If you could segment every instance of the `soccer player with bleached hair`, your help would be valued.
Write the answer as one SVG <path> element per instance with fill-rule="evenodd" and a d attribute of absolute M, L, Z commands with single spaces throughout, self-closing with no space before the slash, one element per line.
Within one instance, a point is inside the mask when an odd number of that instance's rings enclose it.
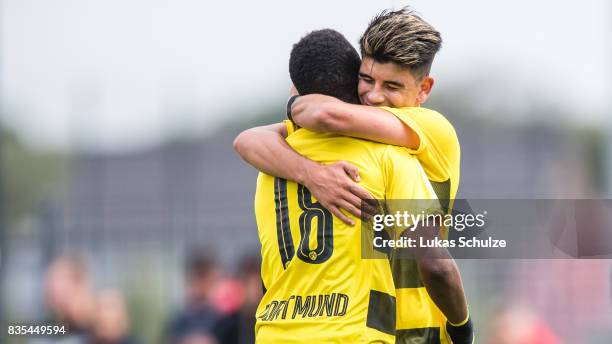
<path fill-rule="evenodd" d="M 429 74 L 434 57 L 441 44 L 440 33 L 410 10 L 385 11 L 374 18 L 359 42 L 363 59 L 359 70 L 358 97 L 363 105 L 352 104 L 327 95 L 313 94 L 299 96 L 290 106 L 291 117 L 296 124 L 315 132 L 331 132 L 406 147 L 421 163 L 446 211 L 450 211 L 458 188 L 459 176 L 459 144 L 453 127 L 442 115 L 434 111 L 419 107 L 427 98 L 435 82 Z M 395 271 L 408 271 L 412 274 L 393 274 L 405 277 L 395 279 L 398 309 L 396 323 L 398 342 L 410 342 L 416 340 L 426 343 L 448 342 L 447 330 L 455 343 L 472 342 L 472 330 L 459 275 L 453 260 L 435 261 L 419 261 L 399 259 L 393 262 Z M 360 217 L 360 199 L 365 199 L 364 190 L 350 180 L 358 178 L 357 168 L 349 163 L 318 164 L 296 153 L 282 138 L 287 134 L 281 125 L 246 130 L 236 139 L 236 148 L 245 160 L 264 172 L 297 181 L 305 185 L 322 205 L 348 225 L 355 222 L 339 209 L 344 209 L 354 216 Z M 367 172 L 360 165 L 359 172 Z"/>

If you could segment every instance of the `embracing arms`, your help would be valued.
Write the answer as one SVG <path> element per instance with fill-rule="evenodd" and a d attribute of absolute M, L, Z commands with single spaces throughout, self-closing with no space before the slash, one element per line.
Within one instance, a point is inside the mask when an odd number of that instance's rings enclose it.
<path fill-rule="evenodd" d="M 295 181 L 307 187 L 321 204 L 341 220 L 350 225 L 354 225 L 354 221 L 339 210 L 343 209 L 357 217 L 361 216 L 361 199 L 371 199 L 372 197 L 368 192 L 357 184 L 359 180 L 358 168 L 346 162 L 342 161 L 329 165 L 323 165 L 308 159 L 295 152 L 286 142 L 287 130 L 283 123 L 282 123 L 248 129 L 239 134 L 234 141 L 234 148 L 245 161 L 264 173 L 275 176 Z"/>
<path fill-rule="evenodd" d="M 353 225 L 353 221 L 339 210 L 343 209 L 357 217 L 361 216 L 360 206 L 361 200 L 373 198 L 369 193 L 358 185 L 359 179 L 358 169 L 345 161 L 330 165 L 322 165 L 301 156 L 290 147 L 284 139 L 288 134 L 283 122 L 271 125 L 247 129 L 237 136 L 234 142 L 234 148 L 245 161 L 264 173 L 295 181 L 306 186 L 320 203 L 345 223 Z M 415 149 L 419 147 L 419 138 L 412 130 L 391 113 L 377 108 L 345 103 L 333 97 L 316 95 L 299 96 L 292 106 L 292 115 L 296 124 L 313 131 L 329 131 L 345 135 L 391 144 L 400 145 Z"/>
<path fill-rule="evenodd" d="M 333 97 L 317 94 L 313 94 L 298 97 L 292 106 L 291 111 L 293 120 L 297 125 L 316 132 L 331 132 L 358 138 L 415 149 L 419 147 L 420 141 L 418 135 L 393 114 L 383 109 L 369 106 L 346 103 Z"/>

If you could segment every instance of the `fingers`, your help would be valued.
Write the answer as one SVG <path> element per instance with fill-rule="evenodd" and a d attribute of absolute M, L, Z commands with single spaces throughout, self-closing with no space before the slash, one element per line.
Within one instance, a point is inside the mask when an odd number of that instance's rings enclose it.
<path fill-rule="evenodd" d="M 340 207 L 340 208 L 345 210 L 351 214 L 357 217 L 357 218 L 361 218 L 361 210 L 357 207 L 356 207 L 347 201 L 346 200 L 342 200 L 338 202 L 338 204 Z"/>
<path fill-rule="evenodd" d="M 372 206 L 365 202 L 361 203 L 362 219 L 367 221 L 373 216 L 379 213 L 379 212 L 378 208 Z"/>
<path fill-rule="evenodd" d="M 348 188 L 349 194 L 343 197 L 353 205 L 361 210 L 362 214 L 361 220 L 368 220 L 372 216 L 379 213 L 378 202 L 374 198 L 368 191 L 361 187 L 357 185 L 349 185 Z"/>
<path fill-rule="evenodd" d="M 360 218 L 361 214 L 361 203 L 362 205 L 361 199 L 350 192 L 350 185 L 345 185 L 338 190 L 339 192 L 338 197 L 334 198 L 334 204 L 340 208 L 359 218 Z"/>
<path fill-rule="evenodd" d="M 382 209 L 377 199 L 363 199 L 361 205 L 362 211 L 366 212 L 371 215 L 373 215 L 381 213 Z"/>
<path fill-rule="evenodd" d="M 337 207 L 333 205 L 328 206 L 330 207 L 326 207 L 331 213 L 343 222 L 350 226 L 354 226 L 355 225 L 354 221 L 347 216 Z"/>
<path fill-rule="evenodd" d="M 369 220 L 369 218 L 379 212 L 377 207 L 368 203 L 368 202 L 363 201 L 356 196 L 350 193 L 346 193 L 345 195 L 341 196 L 340 200 L 335 202 L 336 205 L 343 210 L 363 220 Z"/>
<path fill-rule="evenodd" d="M 361 208 L 362 207 L 362 203 L 361 199 L 357 196 L 349 192 L 346 192 L 343 196 L 342 198 L 352 205 L 357 208 Z"/>
<path fill-rule="evenodd" d="M 358 197 L 362 200 L 367 200 L 374 199 L 374 198 L 367 190 L 362 187 L 358 185 L 352 185 L 349 187 L 349 191 L 353 194 Z"/>
<path fill-rule="evenodd" d="M 368 215 L 373 215 L 379 212 L 376 207 L 372 205 L 365 201 L 363 201 L 358 197 L 350 193 L 348 193 L 342 198 L 355 208 L 359 210 L 363 216 Z M 344 209 L 348 211 L 355 216 L 360 216 L 354 212 L 349 210 L 342 207 Z"/>
<path fill-rule="evenodd" d="M 358 182 L 360 181 L 359 171 L 357 167 L 349 163 L 344 161 L 337 162 L 344 170 L 347 175 L 349 175 L 353 181 Z"/>

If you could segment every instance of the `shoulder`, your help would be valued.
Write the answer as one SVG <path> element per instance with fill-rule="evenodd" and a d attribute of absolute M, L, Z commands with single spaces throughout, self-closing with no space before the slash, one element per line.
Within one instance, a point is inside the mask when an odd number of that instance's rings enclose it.
<path fill-rule="evenodd" d="M 445 115 L 435 110 L 421 107 L 415 107 L 393 108 L 383 107 L 382 109 L 392 113 L 405 123 L 409 125 L 413 123 L 417 125 L 422 129 L 427 129 L 432 133 L 439 133 L 454 136 L 456 137 L 456 132 L 454 127 Z"/>
<path fill-rule="evenodd" d="M 408 126 L 415 130 L 421 139 L 422 144 L 418 151 L 413 153 L 418 154 L 427 149 L 431 149 L 437 151 L 441 154 L 451 154 L 460 150 L 459 146 L 459 141 L 457 133 L 453 125 L 444 115 L 437 111 L 430 109 L 419 107 L 409 107 L 411 108 L 386 109 L 394 114 Z"/>

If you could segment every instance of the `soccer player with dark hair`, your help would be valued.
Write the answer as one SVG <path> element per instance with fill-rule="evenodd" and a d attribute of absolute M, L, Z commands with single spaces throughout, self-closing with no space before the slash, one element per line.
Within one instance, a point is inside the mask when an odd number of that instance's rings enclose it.
<path fill-rule="evenodd" d="M 352 104 L 327 95 L 317 94 L 302 95 L 292 102 L 289 113 L 296 124 L 313 131 L 335 133 L 405 147 L 419 159 L 444 209 L 451 212 L 458 188 L 459 178 L 460 152 L 457 136 L 451 124 L 439 113 L 419 106 L 427 99 L 435 81 L 429 74 L 435 55 L 440 48 L 441 40 L 439 32 L 408 8 L 395 11 L 385 11 L 374 18 L 360 40 L 360 48 L 363 59 L 359 72 L 358 95 L 362 105 Z M 296 153 L 284 140 L 288 133 L 283 124 L 248 129 L 235 140 L 235 148 L 246 161 L 265 173 L 297 181 L 306 186 L 324 207 L 347 224 L 354 224 L 353 219 L 361 216 L 360 205 L 362 199 L 372 198 L 359 184 L 359 172 L 356 166 L 343 161 L 331 164 L 318 164 Z M 473 336 L 465 299 L 454 261 L 434 262 L 397 260 L 395 270 L 420 271 L 413 280 L 397 281 L 399 310 L 397 322 L 398 342 L 417 340 L 426 343 L 447 340 L 446 330 L 452 334 L 455 343 L 471 342 Z M 419 306 L 401 304 L 412 297 L 420 301 Z M 427 284 L 422 281 L 431 277 L 439 283 Z M 430 295 L 424 293 L 425 284 Z M 348 217 L 341 209 L 353 215 Z M 436 305 L 431 304 L 429 297 L 435 301 Z"/>
<path fill-rule="evenodd" d="M 327 29 L 312 32 L 294 45 L 290 55 L 289 72 L 293 84 L 300 94 L 313 94 L 318 93 L 328 95 L 348 103 L 356 104 L 360 103 L 356 87 L 361 60 L 358 53 L 342 35 L 336 31 Z"/>
<path fill-rule="evenodd" d="M 395 289 L 390 265 L 387 259 L 362 259 L 361 237 L 355 229 L 339 220 L 313 198 L 306 186 L 260 172 L 255 199 L 255 209 L 262 256 L 262 279 L 265 292 L 256 313 L 256 341 L 263 343 L 301 343 L 305 340 L 316 343 L 334 342 L 345 343 L 394 343 L 396 314 Z M 286 121 L 287 141 L 299 153 L 318 162 L 332 162 L 344 159 L 365 168 L 370 173 L 364 174 L 362 184 L 375 198 L 405 198 L 430 199 L 436 204 L 435 194 L 417 160 L 403 148 L 334 134 L 318 133 L 296 127 Z M 359 55 L 340 33 L 329 30 L 321 30 L 310 33 L 294 46 L 290 61 L 291 77 L 299 93 L 327 91 L 330 95 L 356 101 L 356 82 L 350 82 L 351 76 L 338 73 L 345 67 L 354 74 L 359 70 Z"/>

